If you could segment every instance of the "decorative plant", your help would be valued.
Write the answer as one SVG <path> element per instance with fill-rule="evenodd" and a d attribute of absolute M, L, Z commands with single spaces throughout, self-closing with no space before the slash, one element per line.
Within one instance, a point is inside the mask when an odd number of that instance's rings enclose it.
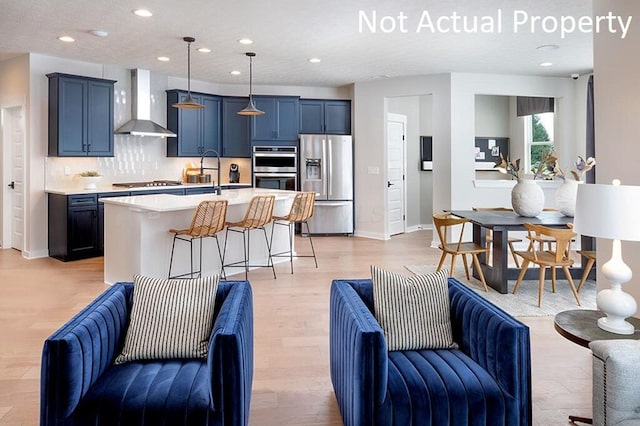
<path fill-rule="evenodd" d="M 95 171 L 82 171 L 84 172 L 80 172 L 79 175 L 81 177 L 97 177 L 101 176 L 99 172 Z"/>
<path fill-rule="evenodd" d="M 576 170 L 570 170 L 571 174 L 576 181 L 582 181 L 585 173 L 592 169 L 596 165 L 596 161 L 594 157 L 589 157 L 585 160 L 582 156 L 578 156 L 577 160 L 575 162 L 575 166 Z M 556 160 L 556 164 L 554 170 L 554 174 L 564 180 L 565 180 L 567 171 L 565 168 L 564 170 L 559 167 Z"/>
<path fill-rule="evenodd" d="M 516 161 L 511 161 L 507 155 L 506 160 L 501 152 L 500 155 L 499 160 L 496 161 L 494 168 L 497 168 L 501 173 L 510 175 L 514 178 L 519 180 L 521 176 L 520 173 L 520 159 L 514 160 Z"/>
<path fill-rule="evenodd" d="M 541 178 L 547 180 L 551 180 L 556 174 L 557 160 L 558 160 L 553 149 L 549 149 L 545 148 L 542 152 L 540 162 L 538 163 L 538 167 L 534 169 L 532 167 L 532 171 L 534 174 L 534 178 Z"/>

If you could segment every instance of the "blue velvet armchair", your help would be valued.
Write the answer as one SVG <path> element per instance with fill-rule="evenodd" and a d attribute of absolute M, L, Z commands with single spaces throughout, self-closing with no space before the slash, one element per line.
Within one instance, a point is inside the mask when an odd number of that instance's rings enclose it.
<path fill-rule="evenodd" d="M 250 284 L 245 281 L 220 281 L 216 296 L 215 317 L 207 358 L 158 360 L 113 365 L 113 361 L 122 348 L 132 306 L 133 284 L 119 283 L 111 287 L 45 341 L 42 358 L 41 373 L 41 425 L 247 425 L 253 376 L 253 304 Z"/>
<path fill-rule="evenodd" d="M 388 351 L 383 331 L 374 316 L 372 280 L 336 280 L 332 283 L 330 301 L 330 366 L 332 382 L 344 423 L 348 426 L 383 425 L 409 426 L 490 425 L 529 426 L 532 422 L 530 346 L 528 327 L 493 305 L 453 278 L 449 278 L 449 295 L 453 338 L 460 348 L 413 351 Z"/>

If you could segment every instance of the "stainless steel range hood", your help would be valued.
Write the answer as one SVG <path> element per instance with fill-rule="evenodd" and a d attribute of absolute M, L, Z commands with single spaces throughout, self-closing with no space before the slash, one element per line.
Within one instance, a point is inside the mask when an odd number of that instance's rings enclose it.
<path fill-rule="evenodd" d="M 150 70 L 133 69 L 131 72 L 131 87 L 132 119 L 116 130 L 115 134 L 125 134 L 137 136 L 171 137 L 175 137 L 176 134 L 150 120 L 151 95 L 150 92 Z"/>

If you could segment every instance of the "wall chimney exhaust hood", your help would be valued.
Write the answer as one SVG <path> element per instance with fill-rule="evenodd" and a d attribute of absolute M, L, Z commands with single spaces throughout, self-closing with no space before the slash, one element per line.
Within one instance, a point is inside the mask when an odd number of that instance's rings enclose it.
<path fill-rule="evenodd" d="M 151 97 L 150 90 L 150 70 L 133 69 L 131 72 L 131 87 L 132 119 L 116 130 L 115 134 L 126 134 L 136 136 L 171 137 L 176 137 L 176 134 L 150 120 Z"/>

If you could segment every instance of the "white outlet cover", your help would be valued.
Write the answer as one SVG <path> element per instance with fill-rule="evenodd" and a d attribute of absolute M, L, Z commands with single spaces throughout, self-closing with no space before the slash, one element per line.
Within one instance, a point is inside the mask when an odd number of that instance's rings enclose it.
<path fill-rule="evenodd" d="M 379 167 L 375 166 L 368 166 L 368 174 L 374 175 L 378 175 L 380 173 L 379 171 Z"/>

